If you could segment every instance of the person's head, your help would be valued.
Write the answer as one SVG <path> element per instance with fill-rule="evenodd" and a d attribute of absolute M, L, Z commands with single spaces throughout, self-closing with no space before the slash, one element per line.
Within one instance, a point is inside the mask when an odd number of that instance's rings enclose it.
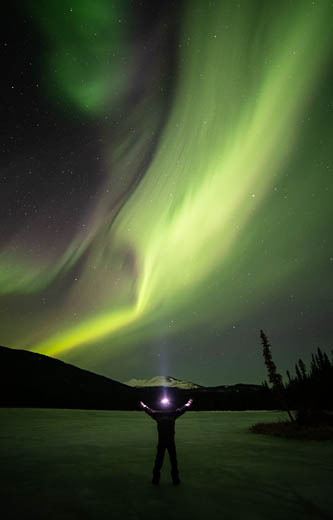
<path fill-rule="evenodd" d="M 166 409 L 167 410 L 171 408 L 171 403 L 168 397 L 163 397 L 160 401 L 161 407 L 162 409 Z"/>

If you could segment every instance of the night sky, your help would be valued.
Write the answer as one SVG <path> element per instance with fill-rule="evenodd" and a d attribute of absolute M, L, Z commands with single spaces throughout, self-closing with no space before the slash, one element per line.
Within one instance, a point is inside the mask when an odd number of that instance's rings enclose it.
<path fill-rule="evenodd" d="M 21 0 L 2 7 L 1 32 L 0 301 L 0 344 L 47 354 L 120 381 L 166 375 L 206 385 L 262 382 L 266 376 L 258 333 L 262 328 L 271 340 L 273 357 L 282 375 L 301 357 L 307 363 L 318 346 L 329 353 L 332 349 L 333 271 L 333 107 L 332 34 L 333 8 L 332 0 L 229 0 L 147 1 L 131 0 Z"/>

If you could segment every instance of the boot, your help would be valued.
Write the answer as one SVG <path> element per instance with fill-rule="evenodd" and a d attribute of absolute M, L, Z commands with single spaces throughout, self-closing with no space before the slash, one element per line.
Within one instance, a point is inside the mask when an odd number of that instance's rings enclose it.
<path fill-rule="evenodd" d="M 178 473 L 171 473 L 171 474 L 173 485 L 179 485 L 181 481 L 180 481 Z"/>

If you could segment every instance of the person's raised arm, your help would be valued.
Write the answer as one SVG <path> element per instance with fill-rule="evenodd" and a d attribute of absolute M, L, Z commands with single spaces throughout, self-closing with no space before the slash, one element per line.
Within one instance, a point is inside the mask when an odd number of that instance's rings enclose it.
<path fill-rule="evenodd" d="M 154 417 L 154 416 L 156 412 L 157 411 L 150 408 L 144 403 L 141 401 L 140 400 L 140 405 L 143 410 L 149 415 L 153 417 Z"/>
<path fill-rule="evenodd" d="M 187 403 L 180 408 L 177 408 L 176 411 L 177 418 L 183 414 L 188 410 L 191 405 L 193 401 L 193 399 L 189 399 Z"/>

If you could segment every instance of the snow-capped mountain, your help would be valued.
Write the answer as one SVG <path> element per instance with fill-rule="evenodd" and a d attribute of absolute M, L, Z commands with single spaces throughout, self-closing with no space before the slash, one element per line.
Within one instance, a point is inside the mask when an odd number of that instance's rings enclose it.
<path fill-rule="evenodd" d="M 183 389 L 188 389 L 203 388 L 203 387 L 194 383 L 187 381 L 180 380 L 169 376 L 156 376 L 148 380 L 142 379 L 137 379 L 133 378 L 123 384 L 134 387 L 153 387 L 158 386 L 171 387 L 175 387 Z"/>

